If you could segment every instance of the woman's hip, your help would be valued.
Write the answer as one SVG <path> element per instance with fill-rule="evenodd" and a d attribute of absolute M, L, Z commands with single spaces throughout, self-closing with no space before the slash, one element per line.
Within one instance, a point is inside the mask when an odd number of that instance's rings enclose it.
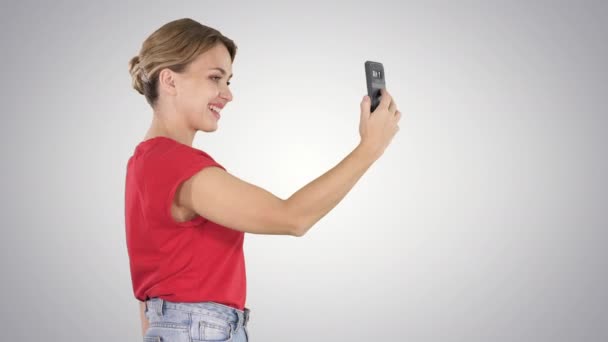
<path fill-rule="evenodd" d="M 183 303 L 170 302 L 159 298 L 151 298 L 145 302 L 146 306 L 145 314 L 149 322 L 149 327 L 144 337 L 144 341 L 180 342 L 201 341 L 248 341 L 247 323 L 249 319 L 249 309 L 241 310 L 221 304 L 213 302 Z"/>

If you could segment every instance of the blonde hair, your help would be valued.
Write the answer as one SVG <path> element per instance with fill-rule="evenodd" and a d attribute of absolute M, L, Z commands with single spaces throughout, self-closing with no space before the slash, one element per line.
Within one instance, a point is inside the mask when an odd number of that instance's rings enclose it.
<path fill-rule="evenodd" d="M 134 89 L 144 96 L 153 108 L 158 98 L 158 92 L 157 85 L 159 72 L 164 68 L 168 68 L 173 71 L 179 73 L 184 71 L 188 65 L 200 55 L 219 44 L 224 44 L 228 50 L 233 63 L 238 48 L 235 43 L 215 29 L 201 24 L 191 18 L 181 18 L 167 23 L 152 33 L 143 43 L 139 54 L 129 60 L 129 71 L 132 77 L 132 85 Z"/>

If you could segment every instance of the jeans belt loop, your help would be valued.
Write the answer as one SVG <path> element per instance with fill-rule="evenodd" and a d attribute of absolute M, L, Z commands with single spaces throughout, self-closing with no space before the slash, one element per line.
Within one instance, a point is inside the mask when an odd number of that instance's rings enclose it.
<path fill-rule="evenodd" d="M 160 297 L 158 303 L 157 301 L 157 306 L 156 308 L 158 315 L 162 317 L 163 316 L 164 300 L 161 298 Z"/>
<path fill-rule="evenodd" d="M 244 325 L 247 325 L 247 323 L 249 320 L 249 316 L 250 310 L 248 308 L 244 308 Z"/>

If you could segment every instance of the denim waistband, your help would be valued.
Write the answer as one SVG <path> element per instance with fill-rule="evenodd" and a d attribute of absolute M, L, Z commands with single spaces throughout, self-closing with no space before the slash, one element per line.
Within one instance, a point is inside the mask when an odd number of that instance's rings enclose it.
<path fill-rule="evenodd" d="M 145 303 L 147 310 L 154 310 L 159 316 L 163 315 L 164 309 L 171 309 L 204 314 L 210 314 L 224 319 L 235 324 L 237 327 L 242 326 L 246 326 L 249 318 L 250 309 L 246 307 L 242 310 L 218 303 L 212 302 L 194 302 L 190 303 L 176 302 L 170 302 L 163 299 L 154 297 L 156 298 L 149 298 Z"/>

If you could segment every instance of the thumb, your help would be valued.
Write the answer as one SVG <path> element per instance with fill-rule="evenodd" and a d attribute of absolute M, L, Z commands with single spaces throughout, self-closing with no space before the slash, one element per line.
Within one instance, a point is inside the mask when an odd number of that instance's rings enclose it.
<path fill-rule="evenodd" d="M 371 103 L 370 99 L 368 95 L 367 95 L 365 96 L 364 96 L 362 101 L 361 104 L 361 117 L 364 118 L 369 118 L 370 115 Z"/>

